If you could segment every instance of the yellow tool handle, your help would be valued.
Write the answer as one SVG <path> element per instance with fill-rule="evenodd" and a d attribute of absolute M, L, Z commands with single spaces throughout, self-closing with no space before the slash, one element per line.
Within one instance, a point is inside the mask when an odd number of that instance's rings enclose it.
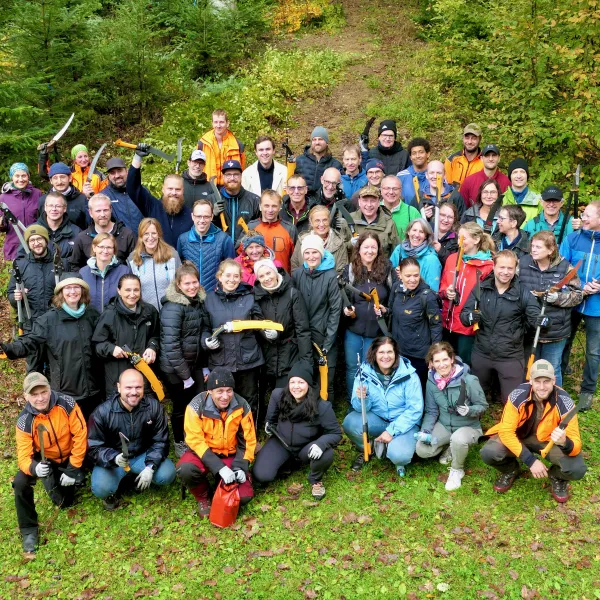
<path fill-rule="evenodd" d="M 236 320 L 231 321 L 233 327 L 232 332 L 240 332 L 246 330 L 254 329 L 261 330 L 268 329 L 272 329 L 276 331 L 283 331 L 284 329 L 282 324 L 273 321 L 267 320 L 258 321 Z"/>
<path fill-rule="evenodd" d="M 542 458 L 546 458 L 547 455 L 554 446 L 554 443 L 551 439 L 543 449 L 542 448 L 541 454 Z"/>
<path fill-rule="evenodd" d="M 125 142 L 120 139 L 118 139 L 114 144 L 121 147 L 132 149 L 136 149 L 138 145 Z"/>
<path fill-rule="evenodd" d="M 442 178 L 441 174 L 436 176 L 437 190 L 437 195 L 438 207 L 441 200 L 442 184 Z"/>
<path fill-rule="evenodd" d="M 365 462 L 368 462 L 370 458 L 371 452 L 371 448 L 367 432 L 363 432 L 364 457 Z"/>
<path fill-rule="evenodd" d="M 224 232 L 226 232 L 228 229 L 225 218 L 225 216 L 221 211 L 220 215 L 221 227 Z"/>
<path fill-rule="evenodd" d="M 240 217 L 237 222 L 242 228 L 245 233 L 248 233 L 249 231 L 248 225 L 247 225 L 245 219 L 244 221 L 243 217 Z"/>
<path fill-rule="evenodd" d="M 127 472 L 131 471 L 130 470 L 130 466 L 127 466 L 122 468 Z"/>
<path fill-rule="evenodd" d="M 475 323 L 473 326 L 473 331 L 475 331 L 475 332 L 479 330 L 479 323 Z"/>
<path fill-rule="evenodd" d="M 0 359 L 7 359 L 7 355 L 3 352 L 0 352 Z"/>
<path fill-rule="evenodd" d="M 413 186 L 415 193 L 416 201 L 418 204 L 420 199 L 419 194 L 419 184 L 418 177 L 414 175 L 413 180 Z"/>
<path fill-rule="evenodd" d="M 320 395 L 323 400 L 328 400 L 328 367 L 325 365 L 319 366 L 320 380 Z"/>

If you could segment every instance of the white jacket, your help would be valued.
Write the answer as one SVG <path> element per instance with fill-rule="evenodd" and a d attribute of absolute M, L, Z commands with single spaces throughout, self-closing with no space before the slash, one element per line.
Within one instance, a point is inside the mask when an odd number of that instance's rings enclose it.
<path fill-rule="evenodd" d="M 258 160 L 244 170 L 242 176 L 242 187 L 246 190 L 251 192 L 261 197 L 261 192 L 260 179 L 258 171 Z M 273 184 L 272 189 L 276 191 L 282 196 L 284 194 L 287 182 L 287 167 L 279 162 L 274 161 Z"/>

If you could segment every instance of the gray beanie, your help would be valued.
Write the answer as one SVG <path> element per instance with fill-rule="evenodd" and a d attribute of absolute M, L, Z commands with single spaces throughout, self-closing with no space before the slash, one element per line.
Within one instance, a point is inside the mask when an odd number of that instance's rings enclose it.
<path fill-rule="evenodd" d="M 316 137 L 319 137 L 323 139 L 329 144 L 329 139 L 328 132 L 326 128 L 322 126 L 318 126 L 313 129 L 313 130 L 311 134 L 311 140 Z"/>

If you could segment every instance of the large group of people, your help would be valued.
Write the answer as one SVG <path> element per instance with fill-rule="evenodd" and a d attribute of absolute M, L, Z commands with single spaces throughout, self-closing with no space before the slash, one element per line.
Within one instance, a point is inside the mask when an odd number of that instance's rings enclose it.
<path fill-rule="evenodd" d="M 590 405 L 596 390 L 600 355 L 600 202 L 590 201 L 581 216 L 565 213 L 562 190 L 552 185 L 539 194 L 529 187 L 529 166 L 523 158 L 511 160 L 506 176 L 498 169 L 500 150 L 492 143 L 481 149 L 482 129 L 474 122 L 464 127 L 463 148 L 443 161 L 430 160 L 430 142 L 416 137 L 403 149 L 394 120 L 380 122 L 377 146 L 369 149 L 367 136 L 344 148 L 341 162 L 331 155 L 328 131 L 319 125 L 294 165 L 274 161 L 275 141 L 260 135 L 254 145 L 257 161 L 247 166 L 245 146 L 230 130 L 226 112 L 215 110 L 212 128 L 191 152 L 184 175 L 166 175 L 159 199 L 142 184 L 142 164 L 149 146 L 139 143 L 129 168 L 121 158 L 108 159 L 105 174 L 90 171 L 90 155 L 81 143 L 71 150 L 72 165 L 50 161 L 46 150 L 41 150 L 39 172 L 51 182 L 47 195 L 32 186 L 28 165 L 15 162 L 0 196 L 5 259 L 14 261 L 8 293 L 20 334 L 0 345 L 7 359 L 27 358 L 26 405 L 16 424 L 19 471 L 13 485 L 24 551 L 35 552 L 39 530 L 32 486 L 39 477 L 55 505 L 69 506 L 74 500 L 73 490 L 91 469 L 91 490 L 112 511 L 128 488 L 171 484 L 177 477 L 196 499 L 201 518 L 210 515 L 212 481 L 238 485 L 241 504 L 251 501 L 256 481 L 263 484 L 306 464 L 313 497 L 325 497 L 324 479 L 344 432 L 358 451 L 351 468 L 358 472 L 372 456 L 389 459 L 402 478 L 415 455 L 451 466 L 445 489 L 460 488 L 470 447 L 484 440 L 481 458 L 500 472 L 493 488 L 502 494 L 514 484 L 522 461 L 536 478 L 550 477 L 552 496 L 560 503 L 569 499 L 568 482 L 585 474 L 575 404 L 562 386 L 576 329 L 584 321 L 587 349 L 578 410 Z M 479 418 L 498 399 L 505 404 L 500 422 L 484 434 Z M 551 442 L 549 470 L 537 456 Z M 338 360 L 344 363 L 343 376 L 335 377 Z M 171 434 L 177 462 L 169 458 Z M 340 425 L 333 408 L 346 413 Z"/>

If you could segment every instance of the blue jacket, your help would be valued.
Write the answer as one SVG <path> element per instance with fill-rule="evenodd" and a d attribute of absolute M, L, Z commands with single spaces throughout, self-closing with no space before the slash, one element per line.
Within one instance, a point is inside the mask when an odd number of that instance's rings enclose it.
<path fill-rule="evenodd" d="M 426 179 L 426 171 L 416 172 L 413 165 L 409 165 L 408 167 L 397 174 L 402 186 L 402 198 L 405 203 L 417 208 L 418 208 L 418 199 L 415 193 L 413 178 L 417 176 L 419 184 L 419 189 L 423 192 Z"/>
<path fill-rule="evenodd" d="M 358 174 L 353 177 L 347 174 L 341 174 L 341 181 L 346 198 L 350 198 L 359 190 L 363 187 L 368 184 L 368 180 L 365 171 L 362 169 L 360 169 Z"/>
<path fill-rule="evenodd" d="M 139 224 L 143 217 L 142 213 L 130 197 L 126 190 L 118 190 L 111 182 L 107 187 L 103 189 L 101 193 L 109 197 L 111 201 L 111 207 L 113 219 L 121 221 L 137 235 Z"/>
<path fill-rule="evenodd" d="M 564 239 L 560 246 L 560 254 L 574 266 L 579 260 L 583 260 L 578 272 L 582 288 L 593 279 L 600 280 L 600 231 L 583 230 L 579 230 L 572 233 Z M 583 301 L 580 305 L 576 307 L 577 311 L 585 315 L 597 317 L 600 316 L 600 294 L 592 294 L 594 295 L 585 296 Z"/>
<path fill-rule="evenodd" d="M 439 291 L 440 279 L 442 268 L 437 254 L 432 246 L 426 246 L 416 257 L 421 269 L 421 278 L 428 284 L 431 289 L 437 293 Z M 400 244 L 395 249 L 391 256 L 390 260 L 394 268 L 398 267 L 399 263 L 408 256 L 405 252 Z"/>
<path fill-rule="evenodd" d="M 375 369 L 367 363 L 363 363 L 361 367 L 362 375 L 362 385 L 367 386 L 366 409 L 389 423 L 386 430 L 393 437 L 404 434 L 421 422 L 424 405 L 421 383 L 415 370 L 405 358 L 400 357 L 398 367 L 392 377 L 390 384 L 385 390 Z M 359 373 L 354 382 L 351 402 L 354 411 L 361 412 L 361 401 L 356 395 L 356 390 L 360 383 Z"/>
<path fill-rule="evenodd" d="M 200 236 L 194 227 L 179 236 L 177 243 L 177 249 L 182 261 L 188 260 L 195 264 L 200 274 L 200 283 L 207 292 L 214 291 L 217 283 L 216 274 L 219 265 L 225 258 L 235 258 L 233 242 L 229 236 L 211 222 L 209 230 L 205 236 Z"/>
<path fill-rule="evenodd" d="M 107 267 L 102 275 L 96 266 L 96 258 L 92 257 L 87 261 L 87 265 L 79 270 L 79 276 L 90 286 L 91 305 L 101 314 L 108 305 L 109 301 L 117 295 L 117 286 L 120 276 L 131 273 L 129 266 L 121 264 L 115 259 Z"/>
<path fill-rule="evenodd" d="M 155 198 L 148 189 L 141 185 L 141 170 L 132 166 L 129 169 L 127 179 L 127 193 L 139 209 L 144 217 L 151 217 L 157 219 L 161 226 L 163 233 L 163 237 L 166 243 L 174 247 L 177 245 L 178 239 L 182 234 L 188 232 L 193 225 L 190 208 L 184 205 L 179 213 L 172 215 L 167 214 L 160 199 Z"/>

